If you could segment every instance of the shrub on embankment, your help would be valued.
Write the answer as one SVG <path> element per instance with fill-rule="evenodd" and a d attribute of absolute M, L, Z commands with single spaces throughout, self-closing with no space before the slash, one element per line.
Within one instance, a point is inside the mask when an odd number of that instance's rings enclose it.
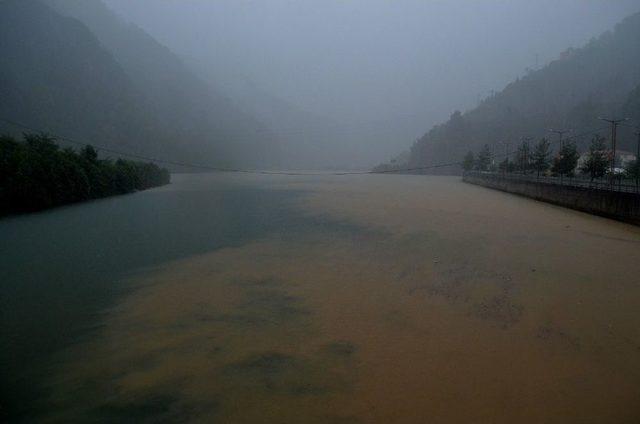
<path fill-rule="evenodd" d="M 61 149 L 56 143 L 54 138 L 44 134 L 24 134 L 24 140 L 20 141 L 8 136 L 0 136 L 0 215 L 36 211 L 61 205 L 133 192 L 170 183 L 170 173 L 154 164 L 120 159 L 115 160 L 99 159 L 96 151 L 92 146 L 87 146 L 78 151 L 68 148 Z"/>

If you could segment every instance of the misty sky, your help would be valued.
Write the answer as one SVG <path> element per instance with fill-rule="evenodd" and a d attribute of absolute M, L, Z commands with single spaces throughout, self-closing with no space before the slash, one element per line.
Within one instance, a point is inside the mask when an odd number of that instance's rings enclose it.
<path fill-rule="evenodd" d="M 524 74 L 525 68 L 548 62 L 569 46 L 577 47 L 610 28 L 627 15 L 640 10 L 640 0 L 432 1 L 406 0 L 266 0 L 262 1 L 218 0 L 107 0 L 108 4 L 124 18 L 137 24 L 191 63 L 209 70 L 219 87 L 231 94 L 238 80 L 246 80 L 302 109 L 338 122 L 357 126 L 383 121 L 385 127 L 399 130 L 390 134 L 384 155 L 408 146 L 432 125 L 447 118 L 454 109 L 469 109 L 492 90 L 499 90 L 511 80 Z"/>

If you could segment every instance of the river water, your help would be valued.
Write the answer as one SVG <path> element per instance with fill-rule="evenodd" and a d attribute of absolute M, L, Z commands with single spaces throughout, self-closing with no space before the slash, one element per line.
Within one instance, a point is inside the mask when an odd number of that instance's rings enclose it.
<path fill-rule="evenodd" d="M 0 221 L 0 420 L 54 422 L 413 423 L 483 422 L 581 423 L 640 421 L 640 228 L 463 183 L 458 178 L 384 175 L 308 177 L 203 175 L 175 175 L 171 186 Z"/>

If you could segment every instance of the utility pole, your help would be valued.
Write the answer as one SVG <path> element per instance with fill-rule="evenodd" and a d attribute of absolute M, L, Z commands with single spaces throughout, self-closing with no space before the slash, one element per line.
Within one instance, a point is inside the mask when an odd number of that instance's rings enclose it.
<path fill-rule="evenodd" d="M 522 158 L 518 158 L 521 162 L 520 167 L 521 165 L 521 171 L 523 175 L 527 173 L 529 162 L 529 158 L 531 146 L 528 146 L 528 150 L 524 150 L 524 145 L 529 143 L 532 139 L 531 137 L 522 137 L 522 142 L 523 152 L 524 156 Z"/>
<path fill-rule="evenodd" d="M 636 191 L 638 191 L 639 184 L 640 180 L 640 128 L 637 129 L 639 130 L 634 133 L 637 137 L 637 149 L 635 165 L 635 169 Z"/>
<path fill-rule="evenodd" d="M 560 129 L 562 130 L 556 129 L 548 129 L 548 131 L 553 133 L 558 134 L 559 138 L 559 142 L 560 150 L 562 150 L 563 146 L 563 136 L 564 134 L 572 131 L 571 129 Z"/>
<path fill-rule="evenodd" d="M 558 134 L 559 138 L 559 155 L 561 154 L 563 147 L 563 136 L 564 134 L 572 131 L 571 129 L 549 129 L 547 130 L 553 133 Z M 560 183 L 563 184 L 563 175 L 561 172 L 560 177 Z"/>
<path fill-rule="evenodd" d="M 611 184 L 613 184 L 615 176 L 616 147 L 617 126 L 622 122 L 629 120 L 629 118 L 614 119 L 610 119 L 601 117 L 597 118 L 611 124 L 611 141 L 612 149 L 611 156 L 610 173 L 611 175 L 610 180 Z"/>
<path fill-rule="evenodd" d="M 505 154 L 506 152 L 505 161 L 504 174 L 506 175 L 507 171 L 508 173 L 509 159 L 509 154 L 510 142 L 508 141 L 504 141 L 503 144 L 505 147 Z"/>

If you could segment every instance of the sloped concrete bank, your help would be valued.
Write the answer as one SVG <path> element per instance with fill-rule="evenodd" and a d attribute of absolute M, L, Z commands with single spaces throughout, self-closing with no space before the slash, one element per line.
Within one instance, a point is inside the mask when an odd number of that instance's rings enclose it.
<path fill-rule="evenodd" d="M 506 178 L 500 175 L 494 174 L 466 173 L 463 177 L 463 181 L 474 184 L 519 195 L 573 209 L 626 222 L 640 226 L 640 195 L 636 193 L 611 191 L 600 189 L 562 185 L 540 181 L 531 181 Z"/>

